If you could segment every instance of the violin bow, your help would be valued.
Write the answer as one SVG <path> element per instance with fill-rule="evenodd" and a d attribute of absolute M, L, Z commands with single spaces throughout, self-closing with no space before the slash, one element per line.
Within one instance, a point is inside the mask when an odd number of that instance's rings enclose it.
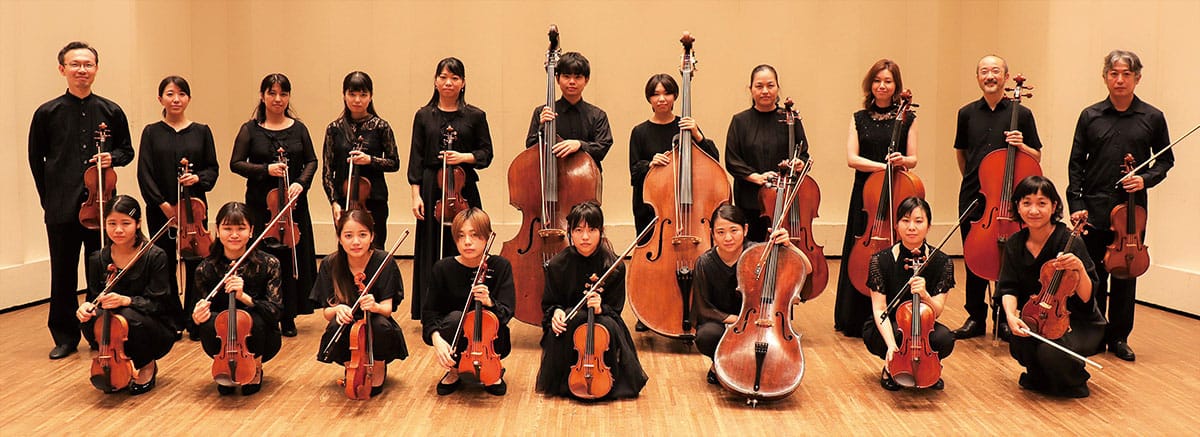
<path fill-rule="evenodd" d="M 1119 179 L 1114 184 L 1119 188 L 1125 180 L 1135 175 L 1137 171 L 1139 171 L 1153 161 L 1159 156 L 1169 150 L 1195 132 L 1200 129 L 1200 123 L 1187 133 L 1166 147 L 1150 156 L 1147 160 Z"/>
<path fill-rule="evenodd" d="M 164 235 L 170 227 L 175 221 L 175 217 L 170 217 L 166 223 L 154 234 L 154 236 L 144 243 L 126 265 L 126 267 L 119 270 L 113 278 L 106 283 L 105 287 L 97 296 L 96 300 L 92 301 L 93 305 L 98 305 L 99 296 L 109 293 L 112 289 L 123 277 L 134 264 L 138 262 L 143 255 L 148 251 L 151 246 Z"/>
<path fill-rule="evenodd" d="M 978 203 L 978 199 L 973 199 L 972 201 L 960 216 L 956 222 L 955 226 L 949 231 L 938 246 L 925 255 L 931 258 L 934 253 L 939 251 L 950 238 L 959 228 L 965 219 Z M 880 322 L 887 320 L 891 311 L 895 310 L 903 300 L 901 297 L 905 291 L 911 286 L 907 282 L 899 291 L 880 316 Z M 913 274 L 914 277 L 922 273 L 925 268 L 929 265 L 929 262 L 924 262 Z"/>
<path fill-rule="evenodd" d="M 771 230 L 778 229 L 788 215 L 787 211 L 789 211 L 799 191 L 798 186 L 790 191 L 787 190 L 787 182 L 785 181 L 783 185 L 786 200 L 783 205 L 782 209 L 776 212 L 779 218 L 772 222 Z M 755 276 L 758 277 L 761 273 L 764 264 L 771 251 L 764 250 L 757 263 L 755 269 Z M 801 180 L 809 173 L 814 160 L 810 157 L 806 162 L 800 174 L 796 176 L 797 182 Z M 798 146 L 792 159 L 797 160 L 800 152 Z"/>
<path fill-rule="evenodd" d="M 395 253 L 412 231 L 406 229 L 399 239 L 388 252 L 386 258 L 375 271 L 369 281 L 360 292 L 358 297 L 360 298 L 368 293 L 372 287 L 377 281 L 381 274 L 383 269 L 387 266 L 387 262 L 392 260 Z M 330 340 L 322 350 L 321 358 L 328 359 L 331 348 L 338 340 L 347 324 L 339 324 L 339 326 Z M 354 303 L 351 307 L 351 313 L 359 308 L 359 299 L 356 299 Z"/>
<path fill-rule="evenodd" d="M 1038 334 L 1028 329 L 1020 329 L 1019 327 L 1020 332 L 1024 333 L 1031 337 L 1049 345 L 1086 364 L 1091 365 L 1099 369 L 1104 369 L 1100 364 L 1081 355 Z"/>
<path fill-rule="evenodd" d="M 490 257 L 489 253 L 496 236 L 495 232 L 492 232 L 485 246 L 482 259 L 476 270 L 472 284 L 472 288 L 482 283 L 486 274 L 487 262 Z M 465 318 L 471 304 L 474 301 L 473 294 L 468 291 L 468 297 L 464 306 L 457 326 L 454 335 L 453 340 L 450 346 L 451 353 L 455 353 L 458 340 L 460 336 Z"/>
<path fill-rule="evenodd" d="M 595 281 L 589 289 L 584 293 L 584 297 L 575 305 L 565 318 L 565 320 L 571 320 L 578 312 L 586 302 L 587 300 L 603 282 L 635 247 L 640 240 L 647 235 L 660 218 L 655 217 L 638 235 L 624 252 L 618 256 L 611 266 L 603 273 L 599 279 Z"/>
<path fill-rule="evenodd" d="M 266 234 L 265 230 L 272 227 L 281 220 L 284 215 L 290 213 L 292 207 L 299 198 L 299 195 L 290 197 L 288 202 L 284 207 L 267 225 L 263 227 L 263 231 L 246 249 L 244 254 L 232 263 L 227 272 L 208 295 L 203 299 L 207 301 L 211 301 L 224 284 L 236 271 L 257 246 L 264 238 Z"/>

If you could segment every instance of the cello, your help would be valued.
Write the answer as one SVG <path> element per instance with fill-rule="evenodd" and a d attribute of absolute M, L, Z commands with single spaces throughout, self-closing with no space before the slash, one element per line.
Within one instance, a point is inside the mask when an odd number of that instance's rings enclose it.
<path fill-rule="evenodd" d="M 275 239 L 285 246 L 291 248 L 292 262 L 292 273 L 293 279 L 298 279 L 298 264 L 296 248 L 300 235 L 299 229 L 294 220 L 291 208 L 285 208 L 284 204 L 291 203 L 288 199 L 288 189 L 290 185 L 287 166 L 288 160 L 284 149 L 280 146 L 277 150 L 277 163 L 283 164 L 285 168 L 284 175 L 278 178 L 278 186 L 268 192 L 266 199 L 267 207 L 271 214 L 279 219 L 272 225 L 264 228 L 262 235 Z"/>
<path fill-rule="evenodd" d="M 117 176 L 112 167 L 103 167 L 98 155 L 104 153 L 106 140 L 111 135 L 106 123 L 101 122 L 95 132 L 97 156 L 95 165 L 85 170 L 83 179 L 85 188 L 88 194 L 86 200 L 81 204 L 78 216 L 80 222 L 85 228 L 93 230 L 100 230 L 102 222 L 104 203 L 116 195 Z M 104 247 L 104 239 L 101 235 L 101 247 Z"/>
<path fill-rule="evenodd" d="M 696 260 L 705 251 L 712 247 L 710 213 L 730 198 L 730 187 L 724 168 L 694 143 L 691 131 L 681 129 L 667 155 L 670 160 L 669 166 L 651 167 L 643 185 L 646 202 L 653 207 L 658 220 L 653 239 L 634 250 L 627 275 L 628 302 L 635 315 L 650 329 L 662 335 L 687 339 L 694 337 L 694 328 L 691 324 L 692 283 Z M 692 49 L 694 38 L 685 31 L 681 40 L 684 49 L 680 71 L 682 78 L 680 95 L 683 117 L 691 117 L 691 83 L 696 63 Z M 674 281 L 664 280 L 673 277 Z"/>
<path fill-rule="evenodd" d="M 1080 280 L 1080 273 L 1076 271 L 1057 270 L 1048 262 L 1041 267 L 1039 280 L 1042 285 L 1041 291 L 1027 300 L 1020 311 L 1020 318 L 1033 332 L 1051 340 L 1059 339 L 1070 330 L 1070 312 L 1066 304 L 1067 299 L 1074 294 Z M 1086 221 L 1080 221 L 1073 229 L 1060 254 L 1068 252 L 1083 230 Z"/>
<path fill-rule="evenodd" d="M 981 162 L 979 168 L 980 193 L 986 201 L 983 214 L 979 220 L 972 221 L 970 230 L 963 244 L 965 264 L 977 275 L 991 281 L 997 281 L 999 277 L 1002 249 L 1008 237 L 1023 227 L 1016 221 L 1017 213 L 1014 209 L 1011 194 L 1016 182 L 1033 175 L 1043 175 L 1037 159 L 1013 145 L 1007 143 L 1005 148 L 988 153 Z M 1018 74 L 1014 79 L 1016 86 L 1005 90 L 1014 93 L 1007 99 L 1013 103 L 1009 131 L 1018 130 L 1018 115 L 1022 98 L 1032 98 L 1032 93 L 1024 92 L 1034 87 L 1023 85 L 1027 78 Z"/>
<path fill-rule="evenodd" d="M 483 309 L 481 302 L 475 299 L 473 294 L 469 294 L 466 305 L 472 309 L 464 308 L 450 348 L 451 352 L 456 352 L 460 337 L 467 339 L 467 345 L 464 352 L 458 356 L 458 374 L 473 374 L 483 385 L 493 385 L 500 382 L 504 371 L 499 354 L 495 350 L 494 343 L 498 336 L 500 323 L 494 312 Z M 481 264 L 477 267 L 472 284 L 472 288 L 483 283 L 488 273 L 488 254 L 496 236 L 492 232 L 484 249 Z"/>
<path fill-rule="evenodd" d="M 926 388 L 934 385 L 941 377 L 942 364 L 936 351 L 932 349 L 929 338 L 935 326 L 936 316 L 932 307 L 922 303 L 920 297 L 914 293 L 910 293 L 913 298 L 899 306 L 895 318 L 901 333 L 901 343 L 887 366 L 888 372 L 899 385 L 907 387 Z M 919 274 L 928 257 L 933 257 L 933 251 L 926 255 L 914 256 L 904 268 L 912 271 L 914 279 Z M 915 254 L 921 250 L 916 249 Z"/>
<path fill-rule="evenodd" d="M 347 178 L 343 185 L 343 191 L 347 194 L 343 208 L 343 212 L 346 212 L 357 209 L 365 209 L 365 204 L 370 195 L 372 187 L 371 182 L 367 179 L 361 176 L 361 172 L 355 172 L 356 166 L 351 157 L 348 161 L 348 169 Z M 355 142 L 355 147 L 351 150 L 362 152 L 365 148 L 365 139 L 360 135 Z"/>
<path fill-rule="evenodd" d="M 793 158 L 793 166 L 783 162 L 780 167 L 789 170 L 786 179 L 787 187 L 785 191 L 800 190 L 797 199 L 782 225 L 787 230 L 792 241 L 806 256 L 812 264 L 813 271 L 805 284 L 799 296 L 803 302 L 818 296 L 827 286 L 829 274 L 827 262 L 823 250 L 823 246 L 817 244 L 812 234 L 814 218 L 818 216 L 820 200 L 820 188 L 813 178 L 806 173 L 811 168 L 811 163 L 804 167 L 805 171 L 797 176 L 795 161 L 798 157 L 798 145 L 795 140 L 794 125 L 798 115 L 793 109 L 794 103 L 789 97 L 784 104 L 785 122 L 788 127 L 789 144 L 792 150 L 789 155 Z M 777 192 L 769 187 L 762 187 L 758 193 L 764 217 L 773 217 Z"/>
<path fill-rule="evenodd" d="M 1145 208 L 1135 204 L 1135 193 L 1128 193 L 1126 203 L 1115 205 L 1110 214 L 1110 229 L 1115 233 L 1113 243 L 1107 246 L 1104 261 L 1105 268 L 1115 277 L 1122 279 L 1133 279 L 1143 274 L 1148 270 L 1150 263 L 1148 248 L 1143 242 L 1146 228 L 1147 213 Z M 1133 155 L 1126 153 L 1123 165 L 1125 174 L 1133 173 L 1134 161 Z"/>
<path fill-rule="evenodd" d="M 558 138 L 555 120 L 541 124 L 538 147 L 524 149 L 512 162 L 508 170 L 510 204 L 522 212 L 522 223 L 516 236 L 502 245 L 501 256 L 511 261 L 517 291 L 514 315 L 518 320 L 536 326 L 541 324 L 543 316 L 541 305 L 545 284 L 545 268 L 551 258 L 567 247 L 566 217 L 573 205 L 588 201 L 601 202 L 601 171 L 589 154 L 576 152 L 560 159 L 551 152 Z M 549 31 L 549 48 L 546 53 L 545 67 L 547 80 L 546 107 L 555 108 L 555 70 L 560 54 L 558 28 L 552 24 Z"/>
<path fill-rule="evenodd" d="M 874 172 L 865 182 L 862 193 L 864 209 L 869 215 L 865 232 L 857 237 L 848 259 L 848 273 L 854 287 L 865 296 L 869 296 L 871 291 L 867 285 L 867 280 L 870 257 L 877 252 L 890 248 L 895 244 L 895 206 L 901 200 L 912 196 L 924 198 L 925 192 L 923 183 L 915 173 L 904 168 L 893 166 L 890 160 L 886 160 L 886 169 Z M 886 157 L 897 151 L 904 125 L 914 112 L 911 91 L 905 90 L 901 95 Z"/>
<path fill-rule="evenodd" d="M 791 326 L 792 301 L 796 299 L 812 269 L 804 254 L 787 249 L 782 250 L 772 241 L 755 244 L 741 254 L 737 267 L 737 282 L 744 299 L 736 321 L 727 327 L 716 348 L 713 360 L 714 372 L 722 386 L 746 397 L 749 405 L 756 406 L 761 399 L 769 401 L 785 398 L 798 388 L 804 373 L 804 359 L 799 336 Z M 784 187 L 777 184 L 775 213 L 772 219 L 772 230 L 780 227 L 785 217 L 783 213 L 790 210 L 798 189 L 784 195 Z"/>
<path fill-rule="evenodd" d="M 205 227 L 204 222 L 207 216 L 207 207 L 203 201 L 189 195 L 189 188 L 179 183 L 178 202 L 176 206 L 177 222 L 179 226 L 177 246 L 181 256 L 192 257 L 208 257 L 213 240 L 210 233 Z M 191 172 L 193 165 L 186 157 L 180 160 L 179 177 L 183 177 Z"/>

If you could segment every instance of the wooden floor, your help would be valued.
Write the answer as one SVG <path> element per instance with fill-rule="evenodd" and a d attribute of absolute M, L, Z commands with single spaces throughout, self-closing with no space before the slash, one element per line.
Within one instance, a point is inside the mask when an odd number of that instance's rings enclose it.
<path fill-rule="evenodd" d="M 514 351 L 506 361 L 509 395 L 497 398 L 467 386 L 451 396 L 438 397 L 433 386 L 439 377 L 430 348 L 421 343 L 419 322 L 398 316 L 413 355 L 390 366 L 387 391 L 368 401 L 348 401 L 335 384 L 341 368 L 314 360 L 323 321 L 314 315 L 299 318 L 300 336 L 285 340 L 280 354 L 266 365 L 263 391 L 251 397 L 217 395 L 210 374 L 211 361 L 197 344 L 183 339 L 161 362 L 157 389 L 143 396 L 103 395 L 86 382 L 92 352 L 85 351 L 55 362 L 45 358 L 52 345 L 45 327 L 46 305 L 0 315 L 5 354 L 0 357 L 3 405 L 0 411 L 0 434 L 79 434 L 112 435 L 135 431 L 143 435 L 193 435 L 209 431 L 280 435 L 340 435 L 379 431 L 404 435 L 527 434 L 561 431 L 589 434 L 675 435 L 696 433 L 726 435 L 754 430 L 752 435 L 789 434 L 1011 434 L 1045 429 L 1056 434 L 1119 434 L 1194 435 L 1200 427 L 1196 407 L 1200 405 L 1200 321 L 1141 306 L 1137 308 L 1137 327 L 1131 339 L 1139 360 L 1129 364 L 1108 354 L 1095 357 L 1105 369 L 1092 372 L 1090 399 L 1051 399 L 1020 389 L 1015 381 L 1022 369 L 1010 358 L 1006 345 L 978 338 L 957 343 L 953 355 L 944 361 L 945 391 L 882 391 L 877 382 L 882 362 L 866 352 L 861 340 L 843 337 L 832 330 L 833 282 L 828 292 L 812 302 L 800 306 L 793 323 L 802 336 L 806 370 L 800 390 L 785 400 L 751 409 L 742 400 L 703 380 L 709 361 L 681 343 L 647 333 L 634 333 L 640 357 L 650 380 L 639 399 L 590 405 L 539 395 L 532 390 L 540 355 L 538 329 L 513 321 Z M 965 319 L 960 290 L 951 295 L 942 322 L 954 328 Z M 400 264 L 407 278 L 412 264 L 405 260 Z M 409 313 L 407 300 L 397 315 Z"/>

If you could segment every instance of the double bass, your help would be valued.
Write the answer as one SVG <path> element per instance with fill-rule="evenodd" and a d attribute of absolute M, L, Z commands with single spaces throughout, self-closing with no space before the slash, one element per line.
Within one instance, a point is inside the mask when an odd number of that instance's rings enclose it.
<path fill-rule="evenodd" d="M 280 146 L 277 150 L 277 163 L 285 165 L 284 175 L 278 178 L 278 186 L 267 193 L 266 201 L 270 214 L 279 218 L 274 224 L 263 229 L 262 235 L 275 239 L 285 246 L 291 248 L 292 268 L 293 279 L 298 278 L 298 264 L 296 246 L 300 237 L 300 231 L 293 218 L 292 209 L 284 206 L 289 203 L 288 191 L 290 184 L 287 167 L 288 159 L 284 149 Z"/>
<path fill-rule="evenodd" d="M 365 209 L 365 204 L 370 195 L 372 187 L 370 180 L 361 175 L 361 171 L 355 172 L 357 165 L 352 161 L 354 160 L 349 158 L 347 178 L 343 184 L 343 190 L 346 194 L 345 202 L 343 206 L 343 213 L 357 209 Z M 354 143 L 353 151 L 361 151 L 365 149 L 365 139 L 360 135 Z"/>
<path fill-rule="evenodd" d="M 1070 312 L 1066 304 L 1068 298 L 1073 295 L 1080 281 L 1080 272 L 1055 269 L 1049 261 L 1041 266 L 1039 280 L 1042 286 L 1039 293 L 1029 298 L 1020 311 L 1020 318 L 1033 332 L 1051 340 L 1060 339 L 1070 328 Z M 1086 220 L 1076 224 L 1060 254 L 1068 252 L 1084 229 Z"/>
<path fill-rule="evenodd" d="M 205 202 L 189 195 L 190 191 L 189 187 L 179 184 L 178 201 L 176 205 L 177 222 L 179 227 L 177 245 L 180 255 L 184 257 L 208 257 L 213 240 L 210 233 L 205 227 L 204 223 L 207 216 L 207 208 Z M 192 172 L 193 164 L 183 157 L 180 162 L 179 173 L 180 178 Z"/>
<path fill-rule="evenodd" d="M 932 307 L 922 303 L 920 297 L 914 293 L 910 293 L 912 298 L 898 307 L 895 318 L 897 325 L 901 332 L 901 342 L 887 366 L 888 372 L 899 385 L 907 387 L 925 388 L 935 385 L 941 378 L 942 365 L 937 352 L 933 350 L 929 338 L 935 326 L 936 316 Z M 934 251 L 927 255 L 913 257 L 905 267 L 913 272 L 913 278 L 919 274 L 928 256 L 932 258 Z"/>
<path fill-rule="evenodd" d="M 785 193 L 798 190 L 797 198 L 782 225 L 788 232 L 793 244 L 799 248 L 811 262 L 813 271 L 804 285 L 800 295 L 802 302 L 817 297 L 828 284 L 829 270 L 822 246 L 817 244 L 813 236 L 813 221 L 818 215 L 821 194 L 819 186 L 807 172 L 798 175 L 796 171 L 799 148 L 795 138 L 794 124 L 799 116 L 793 108 L 794 102 L 789 97 L 784 104 L 785 121 L 788 131 L 788 144 L 791 149 L 792 165 L 783 162 L 780 167 L 787 170 Z M 777 193 L 772 187 L 762 187 L 758 193 L 764 217 L 773 217 Z M 811 168 L 810 164 L 805 169 Z"/>
<path fill-rule="evenodd" d="M 721 385 L 747 398 L 747 403 L 755 407 L 760 400 L 771 401 L 787 397 L 798 388 L 804 373 L 804 359 L 799 336 L 791 325 L 792 302 L 797 298 L 812 268 L 804 254 L 783 248 L 771 241 L 756 244 L 742 253 L 737 264 L 737 282 L 744 299 L 736 321 L 727 327 L 716 348 L 713 361 L 714 371 Z M 772 229 L 777 229 L 784 220 L 783 212 L 789 210 L 795 198 L 797 189 L 785 196 L 783 187 L 777 185 L 776 212 L 772 218 Z"/>
<path fill-rule="evenodd" d="M 878 252 L 892 247 L 895 242 L 895 211 L 898 203 L 908 197 L 925 197 L 925 191 L 922 180 L 913 172 L 901 167 L 893 166 L 890 160 L 885 159 L 887 169 L 877 171 L 870 176 L 865 183 L 862 192 L 864 209 L 869 215 L 865 232 L 856 238 L 848 259 L 848 273 L 853 286 L 864 295 L 869 296 L 871 291 L 867 283 L 870 256 Z M 904 134 L 905 124 L 914 112 L 911 91 L 905 90 L 901 95 L 894 122 L 890 143 L 885 157 L 897 151 L 900 146 L 899 141 Z"/>
<path fill-rule="evenodd" d="M 599 168 L 588 153 L 576 152 L 562 158 L 556 157 L 551 150 L 558 139 L 555 120 L 542 123 L 537 147 L 524 150 L 512 161 L 508 170 L 508 182 L 510 190 L 510 204 L 522 212 L 522 223 L 516 236 L 502 245 L 501 255 L 512 263 L 516 293 L 515 318 L 530 325 L 540 325 L 543 317 L 541 304 L 545 283 L 545 269 L 550 259 L 567 246 L 567 228 L 566 217 L 572 206 L 588 201 L 600 203 L 602 183 Z M 560 56 L 558 28 L 552 24 L 549 31 L 549 48 L 546 53 L 545 67 L 547 80 L 546 107 L 555 108 L 555 68 Z"/>
<path fill-rule="evenodd" d="M 998 281 L 1004 244 L 1010 236 L 1022 227 L 1017 221 L 1017 212 L 1013 207 L 1012 190 L 1016 183 L 1028 176 L 1043 174 L 1037 159 L 1012 144 L 1007 144 L 1005 148 L 990 152 L 981 161 L 978 172 L 981 193 L 985 200 L 984 212 L 979 220 L 972 221 L 970 230 L 963 244 L 965 264 L 977 275 L 991 281 Z M 1034 87 L 1024 85 L 1026 78 L 1018 74 L 1014 79 L 1016 86 L 1005 90 L 1014 93 L 1007 99 L 1013 104 L 1009 131 L 1019 130 L 1018 119 L 1020 105 L 1023 98 L 1032 98 L 1032 93 L 1024 92 Z"/>
<path fill-rule="evenodd" d="M 467 338 L 467 347 L 458 357 L 458 374 L 473 374 L 483 385 L 494 385 L 501 381 L 504 369 L 499 355 L 496 351 L 494 345 L 499 333 L 500 323 L 496 315 L 491 311 L 483 309 L 481 302 L 475 299 L 473 294 L 468 294 L 467 305 L 470 309 L 465 308 L 459 322 L 450 350 L 455 353 L 460 338 Z M 476 270 L 471 288 L 483 283 L 489 271 L 488 263 L 489 253 L 495 238 L 495 233 L 491 233 L 483 252 L 483 258 Z"/>
<path fill-rule="evenodd" d="M 1107 246 L 1104 261 L 1105 268 L 1115 277 L 1122 279 L 1133 279 L 1143 274 L 1148 270 L 1150 263 L 1148 248 L 1143 242 L 1146 228 L 1147 213 L 1145 208 L 1135 204 L 1135 193 L 1128 193 L 1126 203 L 1115 205 L 1110 214 L 1110 229 L 1115 233 L 1113 243 Z M 1123 166 L 1125 174 L 1132 173 L 1134 168 L 1134 159 L 1132 155 L 1127 153 L 1124 158 Z"/>
<path fill-rule="evenodd" d="M 652 167 L 646 175 L 643 191 L 646 200 L 654 209 L 659 220 L 652 239 L 634 250 L 627 275 L 628 302 L 636 317 L 650 329 L 665 336 L 689 339 L 694 336 L 694 328 L 691 324 L 692 283 L 696 261 L 700 254 L 712 247 L 710 215 L 721 203 L 730 199 L 730 186 L 724 169 L 693 142 L 692 131 L 681 129 L 676 136 L 671 150 L 666 153 L 670 160 L 669 166 Z M 682 78 L 680 95 L 683 117 L 691 117 L 691 83 L 696 63 L 692 49 L 694 38 L 685 31 L 681 40 L 684 50 L 680 71 Z"/>
<path fill-rule="evenodd" d="M 86 200 L 81 204 L 78 216 L 80 222 L 86 229 L 100 230 L 105 202 L 116 195 L 117 176 L 112 167 L 103 167 L 101 159 L 97 156 L 95 165 L 85 170 L 83 178 L 84 184 L 87 194 Z M 111 134 L 105 122 L 98 125 L 95 135 L 97 155 L 105 153 L 105 144 L 107 139 Z M 102 235 L 101 240 L 101 247 L 104 247 L 104 239 Z"/>

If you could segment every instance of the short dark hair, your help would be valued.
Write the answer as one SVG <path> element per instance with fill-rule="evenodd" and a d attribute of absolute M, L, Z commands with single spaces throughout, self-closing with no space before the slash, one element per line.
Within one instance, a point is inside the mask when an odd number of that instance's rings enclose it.
<path fill-rule="evenodd" d="M 364 92 L 373 95 L 373 81 L 367 73 L 360 71 L 352 71 L 346 75 L 343 81 L 342 90 L 343 95 L 349 92 Z M 374 109 L 373 100 L 369 103 L 366 112 L 372 115 L 378 116 Z M 344 111 L 343 116 L 348 120 L 350 117 L 350 109 L 344 104 Z"/>
<path fill-rule="evenodd" d="M 99 62 L 98 53 L 96 49 L 85 42 L 79 41 L 71 41 L 59 51 L 57 58 L 59 65 L 65 65 L 65 55 L 72 50 L 81 49 L 88 49 L 93 55 L 98 66 Z"/>
<path fill-rule="evenodd" d="M 561 55 L 556 65 L 555 70 L 555 75 L 567 74 L 580 75 L 586 78 L 590 79 L 590 65 L 588 59 L 578 52 L 568 52 Z"/>
<path fill-rule="evenodd" d="M 1054 203 L 1055 207 L 1052 217 L 1053 221 L 1061 221 L 1063 216 L 1063 202 L 1052 181 L 1044 176 L 1036 175 L 1032 175 L 1021 180 L 1013 190 L 1012 201 L 1012 211 L 1019 211 L 1019 205 L 1022 199 L 1027 196 L 1037 194 L 1041 194 L 1045 196 Z M 1025 223 L 1018 213 L 1014 219 L 1019 223 Z"/>
<path fill-rule="evenodd" d="M 749 220 L 744 211 L 740 208 L 726 201 L 721 203 L 713 212 L 710 218 L 709 227 L 714 226 L 716 220 L 720 218 L 741 226 L 746 226 L 749 224 Z"/>
<path fill-rule="evenodd" d="M 896 217 L 903 217 L 909 214 L 914 210 L 918 208 L 922 209 L 925 212 L 927 221 L 932 221 L 932 217 L 931 208 L 928 202 L 922 198 L 914 196 L 911 196 L 901 201 L 897 208 Z"/>
<path fill-rule="evenodd" d="M 650 77 L 645 88 L 645 96 L 648 101 L 654 96 L 658 85 L 662 85 L 667 94 L 668 94 L 678 97 L 679 93 L 679 86 L 671 75 L 663 73 L 659 73 Z"/>

